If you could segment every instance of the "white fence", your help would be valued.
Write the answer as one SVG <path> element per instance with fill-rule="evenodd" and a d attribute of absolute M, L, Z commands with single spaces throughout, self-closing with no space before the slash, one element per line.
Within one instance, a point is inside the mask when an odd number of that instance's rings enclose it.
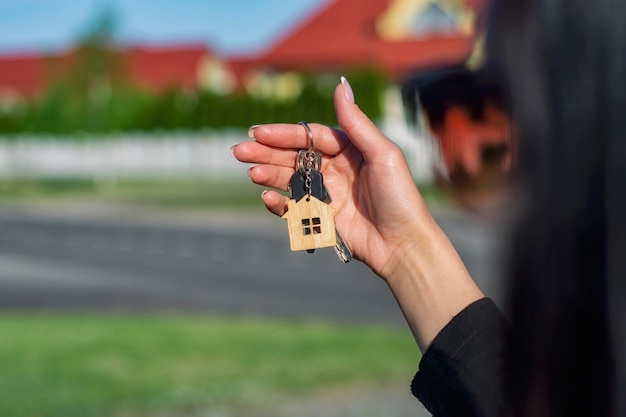
<path fill-rule="evenodd" d="M 163 133 L 145 133 L 110 135 L 98 137 L 75 138 L 18 136 L 13 138 L 0 138 L 0 178 L 66 178 L 70 177 L 91 178 L 144 178 L 199 177 L 232 176 L 244 173 L 246 168 L 232 158 L 229 152 L 231 146 L 246 139 L 246 132 L 232 131 L 233 132 Z"/>
<path fill-rule="evenodd" d="M 111 136 L 76 138 L 19 136 L 15 137 L 0 137 L 0 179 L 87 178 L 102 180 L 121 178 L 129 179 L 148 178 L 213 178 L 236 177 L 244 178 L 248 167 L 231 158 L 229 151 L 232 145 L 248 139 L 246 131 L 229 131 L 144 133 L 120 134 Z M 426 181 L 430 180 L 431 150 L 426 141 L 417 137 L 400 124 L 387 124 L 382 130 L 404 149 L 417 181 Z"/>

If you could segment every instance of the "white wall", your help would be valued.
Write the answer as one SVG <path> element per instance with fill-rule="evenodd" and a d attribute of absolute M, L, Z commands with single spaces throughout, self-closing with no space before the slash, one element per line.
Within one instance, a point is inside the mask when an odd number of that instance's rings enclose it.
<path fill-rule="evenodd" d="M 387 90 L 384 101 L 385 116 L 383 120 L 378 124 L 383 133 L 402 148 L 412 171 L 414 177 L 418 183 L 430 183 L 433 179 L 433 169 L 435 158 L 434 146 L 431 139 L 423 134 L 408 126 L 406 122 L 399 89 L 395 87 L 392 87 Z"/>

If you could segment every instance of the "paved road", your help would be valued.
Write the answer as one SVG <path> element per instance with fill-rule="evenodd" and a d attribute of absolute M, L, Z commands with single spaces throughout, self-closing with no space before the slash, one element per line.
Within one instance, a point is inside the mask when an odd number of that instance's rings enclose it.
<path fill-rule="evenodd" d="M 403 323 L 402 318 L 387 287 L 363 265 L 355 261 L 345 265 L 338 261 L 332 249 L 320 249 L 314 254 L 289 252 L 285 224 L 266 213 L 243 215 L 220 213 L 179 216 L 165 213 L 129 212 L 118 209 L 103 210 L 93 207 L 73 206 L 69 209 L 31 210 L 0 209 L 0 308 L 130 310 L 199 310 L 238 313 L 318 317 L 345 320 L 361 320 Z M 476 220 L 452 211 L 439 211 L 438 220 L 451 236 L 476 279 L 486 292 L 498 298 L 497 270 L 500 242 L 498 231 L 493 224 Z"/>
<path fill-rule="evenodd" d="M 194 224 L 163 222 L 164 218 L 66 217 L 4 211 L 0 213 L 0 308 L 118 309 L 123 310 L 148 309 L 203 310 L 224 312 L 323 317 L 327 318 L 396 320 L 400 318 L 393 300 L 382 282 L 360 263 L 341 264 L 332 250 L 321 250 L 312 255 L 289 252 L 283 221 L 267 216 L 261 221 L 222 215 L 199 217 Z"/>

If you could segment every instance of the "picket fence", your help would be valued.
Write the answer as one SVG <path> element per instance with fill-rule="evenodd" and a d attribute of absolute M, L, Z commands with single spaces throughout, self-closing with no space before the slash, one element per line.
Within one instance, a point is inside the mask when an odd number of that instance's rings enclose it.
<path fill-rule="evenodd" d="M 77 137 L 34 136 L 24 135 L 12 137 L 0 137 L 0 180 L 18 179 L 91 178 L 97 180 L 163 178 L 245 178 L 247 166 L 230 157 L 230 149 L 232 145 L 248 139 L 246 130 L 223 130 L 222 131 L 139 133 L 122 133 L 114 135 Z M 401 124 L 388 124 L 381 129 L 387 136 L 394 139 L 404 150 L 416 179 L 423 182 L 431 179 L 432 151 L 428 141 L 410 132 Z"/>

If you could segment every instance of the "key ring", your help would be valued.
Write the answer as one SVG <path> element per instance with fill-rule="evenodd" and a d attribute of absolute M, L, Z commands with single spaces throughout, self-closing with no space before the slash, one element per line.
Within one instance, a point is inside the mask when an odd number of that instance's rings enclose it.
<path fill-rule="evenodd" d="M 299 121 L 298 124 L 304 126 L 308 133 L 309 145 L 308 149 L 309 151 L 313 151 L 314 147 L 314 142 L 313 133 L 311 129 L 306 121 Z"/>
<path fill-rule="evenodd" d="M 302 150 L 298 152 L 298 156 L 297 160 L 296 165 L 297 170 L 306 176 L 306 171 L 312 169 L 318 171 L 321 169 L 322 154 L 314 149 L 314 139 L 312 130 L 306 121 L 301 121 L 297 124 L 304 126 L 307 131 L 309 144 L 308 150 Z"/>

